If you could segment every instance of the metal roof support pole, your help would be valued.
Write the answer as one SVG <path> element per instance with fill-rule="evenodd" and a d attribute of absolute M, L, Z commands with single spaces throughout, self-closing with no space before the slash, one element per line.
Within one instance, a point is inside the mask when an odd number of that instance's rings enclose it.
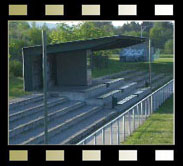
<path fill-rule="evenodd" d="M 44 134 L 44 144 L 48 144 L 48 119 L 47 115 L 48 117 L 47 104 L 47 56 L 46 41 L 47 41 L 46 37 L 46 33 L 43 29 L 42 34 L 42 59 L 43 75 L 43 83 L 44 99 L 44 129 L 45 127 Z"/>
<path fill-rule="evenodd" d="M 151 88 L 151 41 L 149 37 L 149 85 Z"/>

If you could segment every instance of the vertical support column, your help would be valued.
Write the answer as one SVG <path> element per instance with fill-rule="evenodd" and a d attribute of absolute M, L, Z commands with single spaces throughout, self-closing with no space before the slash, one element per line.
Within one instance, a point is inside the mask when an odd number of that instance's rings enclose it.
<path fill-rule="evenodd" d="M 125 126 L 126 128 L 125 123 L 125 114 L 123 117 L 123 128 L 124 136 L 123 134 L 124 138 L 123 136 L 125 142 L 125 137 L 126 137 L 125 133 L 126 131 Z"/>
<path fill-rule="evenodd" d="M 44 31 L 42 31 L 42 40 L 43 56 L 42 54 L 43 58 L 42 57 L 43 61 L 43 83 L 44 99 L 44 129 L 45 127 L 44 134 L 44 143 L 47 144 L 48 144 L 48 123 L 47 125 L 48 121 L 47 118 L 48 114 L 47 109 L 47 55 L 46 40 L 47 42 L 46 36 L 46 32 Z"/>
<path fill-rule="evenodd" d="M 110 143 L 112 146 L 113 142 L 113 136 L 112 123 L 110 125 L 111 132 L 110 137 Z"/>
<path fill-rule="evenodd" d="M 143 122 L 143 103 L 142 102 L 140 103 L 141 107 L 141 125 Z"/>
<path fill-rule="evenodd" d="M 147 109 L 146 100 L 144 100 L 144 104 L 145 112 L 145 120 L 147 117 Z"/>
<path fill-rule="evenodd" d="M 139 109 L 139 105 L 138 103 L 136 110 L 137 108 L 138 120 L 138 128 L 140 125 L 140 113 Z"/>
<path fill-rule="evenodd" d="M 135 109 L 133 109 L 133 132 L 135 129 Z"/>
<path fill-rule="evenodd" d="M 86 53 L 86 59 L 87 63 L 86 61 L 87 65 L 87 72 L 86 70 L 87 74 L 87 85 L 91 85 L 92 83 L 92 51 L 91 50 L 87 50 Z"/>
<path fill-rule="evenodd" d="M 94 144 L 95 146 L 97 142 L 96 139 L 96 132 L 94 135 Z"/>
<path fill-rule="evenodd" d="M 151 88 L 151 41 L 149 37 L 149 84 Z"/>
<path fill-rule="evenodd" d="M 128 114 L 128 118 L 129 126 L 129 135 L 131 135 L 131 114 L 129 110 Z"/>
<path fill-rule="evenodd" d="M 120 129 L 119 126 L 120 128 L 119 122 L 119 118 L 117 121 L 117 143 L 119 146 L 120 142 Z"/>
<path fill-rule="evenodd" d="M 153 108 L 154 110 L 153 105 L 153 95 L 151 95 L 150 98 L 150 105 L 151 115 L 153 112 Z"/>
<path fill-rule="evenodd" d="M 102 144 L 105 145 L 105 128 L 103 128 L 102 131 Z"/>

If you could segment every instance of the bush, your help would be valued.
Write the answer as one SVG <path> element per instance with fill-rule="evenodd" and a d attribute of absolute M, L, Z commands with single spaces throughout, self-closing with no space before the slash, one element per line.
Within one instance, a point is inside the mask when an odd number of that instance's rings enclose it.
<path fill-rule="evenodd" d="M 16 60 L 11 60 L 13 61 L 9 61 L 9 76 L 22 77 L 22 63 Z"/>

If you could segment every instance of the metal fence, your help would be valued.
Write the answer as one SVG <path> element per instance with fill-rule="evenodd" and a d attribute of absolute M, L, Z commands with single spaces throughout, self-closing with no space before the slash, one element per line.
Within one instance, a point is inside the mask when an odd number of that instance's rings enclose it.
<path fill-rule="evenodd" d="M 117 145 L 122 144 L 123 141 L 136 130 L 139 126 L 143 124 L 146 119 L 164 103 L 173 93 L 173 80 L 172 80 L 167 83 L 146 97 L 142 100 L 137 103 L 130 108 L 114 119 L 100 128 L 96 131 L 78 143 L 77 145 Z"/>

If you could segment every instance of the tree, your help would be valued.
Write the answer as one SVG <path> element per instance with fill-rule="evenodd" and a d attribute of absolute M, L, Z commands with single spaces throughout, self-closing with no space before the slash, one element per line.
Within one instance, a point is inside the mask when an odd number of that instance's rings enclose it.
<path fill-rule="evenodd" d="M 151 27 L 150 33 L 150 37 L 152 40 L 152 45 L 157 48 L 164 49 L 164 44 L 165 46 L 166 41 L 173 38 L 173 27 L 172 23 L 168 22 L 158 22 L 154 23 L 154 25 L 152 29 Z"/>
<path fill-rule="evenodd" d="M 173 54 L 173 39 L 169 39 L 165 44 L 164 49 L 164 53 L 171 54 Z"/>

